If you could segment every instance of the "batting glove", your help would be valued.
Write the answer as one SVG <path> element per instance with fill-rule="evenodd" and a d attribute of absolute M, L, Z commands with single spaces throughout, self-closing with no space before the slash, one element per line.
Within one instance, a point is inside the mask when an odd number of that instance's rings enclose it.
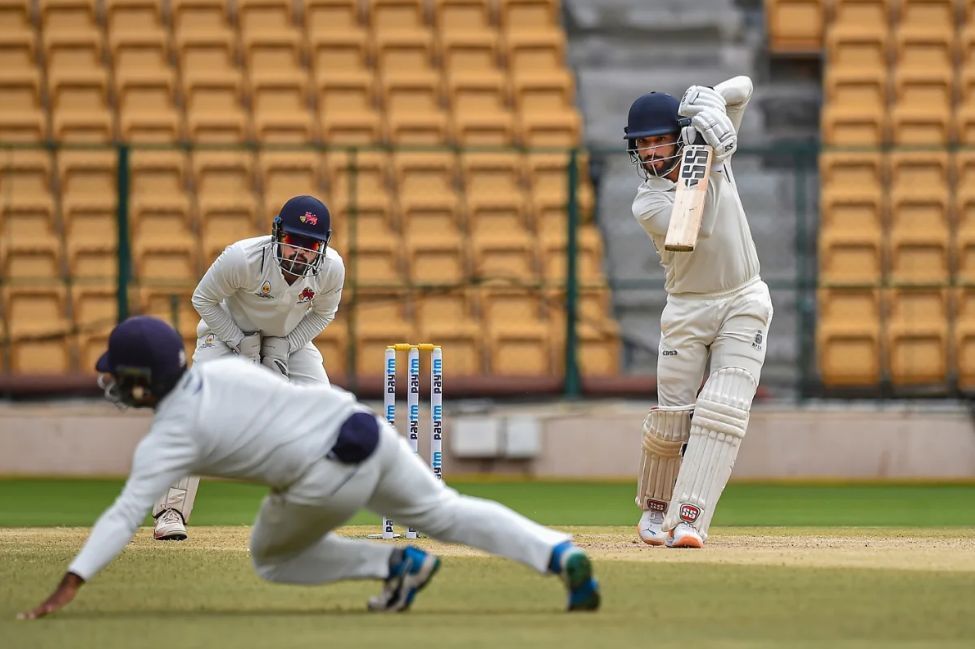
<path fill-rule="evenodd" d="M 717 91 L 708 87 L 695 85 L 688 88 L 683 95 L 678 111 L 681 116 L 689 117 L 693 117 L 707 109 L 713 109 L 719 111 L 724 112 L 726 108 L 726 99 Z"/>
<path fill-rule="evenodd" d="M 244 332 L 244 338 L 235 346 L 231 345 L 231 349 L 240 357 L 255 363 L 260 363 L 261 347 L 261 336 L 259 332 Z"/>
<path fill-rule="evenodd" d="M 265 366 L 282 375 L 286 378 L 290 377 L 288 365 L 290 353 L 290 346 L 287 338 L 277 337 L 264 337 L 261 344 L 261 363 Z"/>
<path fill-rule="evenodd" d="M 706 109 L 692 118 L 692 125 L 701 135 L 707 144 L 713 148 L 716 162 L 722 162 L 730 157 L 737 149 L 737 133 L 730 119 L 724 112 L 713 109 Z"/>

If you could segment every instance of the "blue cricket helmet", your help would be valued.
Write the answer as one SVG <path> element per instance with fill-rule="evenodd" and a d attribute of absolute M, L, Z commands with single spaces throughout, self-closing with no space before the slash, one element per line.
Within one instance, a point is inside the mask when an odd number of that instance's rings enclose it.
<path fill-rule="evenodd" d="M 331 216 L 327 207 L 319 200 L 309 195 L 299 195 L 288 200 L 273 221 L 272 230 L 272 238 L 275 245 L 275 256 L 282 268 L 290 273 L 301 276 L 316 273 L 320 266 L 331 235 Z M 312 261 L 304 262 L 291 258 L 287 259 L 282 256 L 280 244 L 285 244 L 303 251 L 310 257 Z"/>
<path fill-rule="evenodd" d="M 182 337 L 174 328 L 164 321 L 150 316 L 136 316 L 127 319 L 115 327 L 109 335 L 108 350 L 97 360 L 95 368 L 98 372 L 112 375 L 112 380 L 106 384 L 100 382 L 110 400 L 132 406 L 150 406 L 162 399 L 175 385 L 186 369 L 186 357 Z"/>
<path fill-rule="evenodd" d="M 624 128 L 624 140 L 633 140 L 643 137 L 662 135 L 679 132 L 682 127 L 687 125 L 688 121 L 678 115 L 679 100 L 671 95 L 664 93 L 651 92 L 640 96 L 631 104 L 628 114 L 627 124 Z"/>

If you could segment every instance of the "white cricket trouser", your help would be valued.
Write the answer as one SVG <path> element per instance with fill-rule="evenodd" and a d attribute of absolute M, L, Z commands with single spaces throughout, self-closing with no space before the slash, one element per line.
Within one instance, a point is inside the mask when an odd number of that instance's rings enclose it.
<path fill-rule="evenodd" d="M 569 538 L 566 534 L 548 529 L 493 501 L 464 496 L 443 485 L 394 429 L 381 420 L 380 442 L 374 453 L 360 465 L 348 465 L 324 458 L 313 465 L 296 483 L 281 491 L 274 491 L 265 498 L 251 534 L 251 553 L 256 572 L 269 581 L 299 584 L 319 584 L 344 579 L 388 577 L 388 562 L 395 545 L 341 537 L 331 533 L 362 508 L 387 515 L 441 541 L 464 544 L 523 563 L 543 573 L 547 570 L 553 547 Z"/>
<path fill-rule="evenodd" d="M 726 367 L 735 367 L 747 370 L 759 381 L 766 354 L 768 332 L 773 312 L 768 286 L 759 278 L 741 288 L 726 294 L 706 296 L 669 295 L 661 317 L 661 335 L 658 358 L 657 375 L 658 405 L 663 406 L 684 406 L 693 405 L 706 374 L 709 358 L 711 371 Z"/>
<path fill-rule="evenodd" d="M 306 346 L 291 354 L 289 358 L 289 379 L 296 384 L 318 384 L 331 385 L 323 364 L 323 357 L 313 343 L 309 342 Z M 178 510 L 185 521 L 189 521 L 199 484 L 199 477 L 190 476 L 174 484 L 154 505 L 153 516 L 157 516 L 168 508 Z M 229 356 L 234 353 L 227 345 L 208 334 L 199 338 L 193 357 L 194 363 L 203 363 Z"/>

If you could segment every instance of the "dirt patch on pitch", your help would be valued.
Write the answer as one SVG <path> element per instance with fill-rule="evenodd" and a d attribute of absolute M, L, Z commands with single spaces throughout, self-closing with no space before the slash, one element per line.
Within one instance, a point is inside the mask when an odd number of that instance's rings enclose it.
<path fill-rule="evenodd" d="M 595 560 L 704 563 L 713 564 L 865 568 L 975 572 L 975 528 L 955 528 L 911 530 L 879 528 L 731 528 L 715 530 L 703 550 L 672 550 L 647 546 L 636 540 L 634 531 L 625 527 L 594 528 L 568 528 L 578 544 L 587 549 Z M 250 527 L 195 527 L 186 542 L 153 542 L 149 528 L 139 529 L 128 551 L 188 551 L 247 552 Z M 36 545 L 67 550 L 80 547 L 89 531 L 82 528 L 0 528 L 0 554 L 26 552 Z M 442 544 L 428 539 L 419 539 L 417 545 L 431 548 L 443 556 L 485 556 L 481 552 L 462 546 Z M 346 536 L 363 538 L 375 531 L 374 527 L 357 526 L 344 528 L 338 532 Z M 406 543 L 401 538 L 391 543 Z"/>

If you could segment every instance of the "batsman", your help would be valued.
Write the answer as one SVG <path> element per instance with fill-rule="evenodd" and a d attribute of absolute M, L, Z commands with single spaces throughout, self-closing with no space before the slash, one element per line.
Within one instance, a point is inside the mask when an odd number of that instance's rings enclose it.
<path fill-rule="evenodd" d="M 665 270 L 666 305 L 662 312 L 657 374 L 658 403 L 644 419 L 636 503 L 643 511 L 638 526 L 639 538 L 649 545 L 682 548 L 702 548 L 719 499 L 730 475 L 748 424 L 751 405 L 759 383 L 773 310 L 768 288 L 761 278 L 758 257 L 730 164 L 737 147 L 738 131 L 754 87 L 749 77 L 738 76 L 711 87 L 690 86 L 680 100 L 665 93 L 646 93 L 632 102 L 624 132 L 630 157 L 644 179 L 632 204 L 633 215 L 647 233 Z M 702 141 L 713 151 L 710 169 L 701 196 L 700 228 L 690 251 L 667 251 L 665 244 L 669 228 L 686 232 L 684 208 L 674 208 L 685 147 Z"/>

